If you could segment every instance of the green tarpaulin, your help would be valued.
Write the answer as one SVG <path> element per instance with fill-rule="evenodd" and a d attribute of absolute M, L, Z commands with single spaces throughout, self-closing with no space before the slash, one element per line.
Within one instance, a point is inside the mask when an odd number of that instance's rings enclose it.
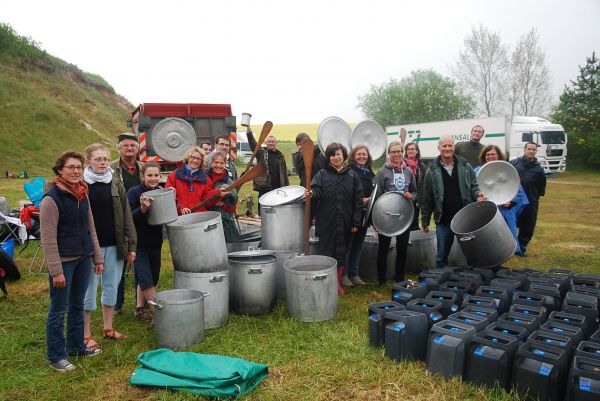
<path fill-rule="evenodd" d="M 198 354 L 190 352 L 175 352 L 168 349 L 159 349 L 142 353 L 137 357 L 141 366 L 134 371 L 129 381 L 132 385 L 163 387 L 178 391 L 186 391 L 212 397 L 236 397 L 245 395 L 257 386 L 268 374 L 268 366 L 247 361 L 243 359 L 211 354 Z"/>

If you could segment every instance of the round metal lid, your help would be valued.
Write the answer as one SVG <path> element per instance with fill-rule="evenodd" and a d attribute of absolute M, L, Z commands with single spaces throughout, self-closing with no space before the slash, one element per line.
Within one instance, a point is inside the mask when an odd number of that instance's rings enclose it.
<path fill-rule="evenodd" d="M 385 153 L 387 144 L 387 135 L 384 129 L 380 124 L 373 120 L 364 120 L 357 124 L 355 128 L 352 130 L 351 139 L 351 148 L 361 144 L 367 146 L 373 160 L 377 160 Z"/>
<path fill-rule="evenodd" d="M 300 201 L 304 198 L 304 194 L 305 188 L 301 186 L 292 185 L 279 188 L 268 192 L 259 198 L 259 202 L 261 206 L 266 206 L 268 207 L 288 204 Z"/>
<path fill-rule="evenodd" d="M 371 214 L 373 206 L 375 202 L 375 195 L 376 197 L 378 187 L 377 184 L 374 184 L 373 190 L 372 190 L 370 199 L 363 217 L 362 226 L 366 227 L 368 223 L 370 214 Z"/>
<path fill-rule="evenodd" d="M 331 116 L 324 119 L 319 125 L 317 135 L 319 148 L 324 154 L 326 147 L 330 144 L 336 142 L 342 144 L 350 153 L 351 137 L 352 129 L 345 120 L 335 116 Z"/>
<path fill-rule="evenodd" d="M 265 250 L 256 250 L 250 249 L 246 251 L 233 252 L 228 254 L 228 259 L 237 263 L 252 264 L 260 263 L 258 264 L 272 263 L 277 261 L 277 257 L 273 251 Z"/>
<path fill-rule="evenodd" d="M 372 216 L 374 227 L 382 234 L 386 236 L 391 237 L 401 234 L 409 228 L 412 223 L 414 214 L 414 208 L 411 201 L 403 198 L 403 193 L 394 191 L 385 193 L 377 199 L 373 207 Z"/>
<path fill-rule="evenodd" d="M 183 160 L 184 154 L 190 146 L 197 144 L 197 138 L 193 127 L 186 121 L 180 118 L 170 117 L 159 121 L 153 128 L 150 136 L 152 147 L 157 155 L 165 161 L 176 162 Z"/>
<path fill-rule="evenodd" d="M 488 200 L 498 205 L 504 204 L 512 200 L 518 193 L 520 183 L 520 179 L 517 171 L 509 162 L 499 160 L 486 163 L 481 168 L 477 176 L 477 181 L 481 190 L 486 196 Z"/>

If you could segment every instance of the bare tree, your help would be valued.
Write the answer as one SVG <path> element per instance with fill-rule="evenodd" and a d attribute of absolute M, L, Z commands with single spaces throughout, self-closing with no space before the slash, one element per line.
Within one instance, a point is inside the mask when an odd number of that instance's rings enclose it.
<path fill-rule="evenodd" d="M 510 105 L 511 114 L 528 115 L 542 115 L 549 110 L 551 99 L 551 74 L 547 63 L 545 54 L 541 49 L 539 45 L 539 35 L 536 29 L 532 28 L 531 30 L 521 36 L 512 54 L 510 69 L 510 92 L 508 100 Z"/>
<path fill-rule="evenodd" d="M 507 88 L 506 81 L 509 63 L 507 47 L 502 44 L 499 32 L 490 32 L 480 24 L 479 27 L 473 27 L 464 41 L 464 48 L 459 54 L 459 59 L 454 70 L 454 74 L 465 90 L 475 101 L 479 112 L 488 116 L 503 112 L 505 93 Z"/>

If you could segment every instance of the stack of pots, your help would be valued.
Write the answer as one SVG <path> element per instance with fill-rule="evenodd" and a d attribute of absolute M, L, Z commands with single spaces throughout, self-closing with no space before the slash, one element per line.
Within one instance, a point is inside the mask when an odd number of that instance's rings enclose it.
<path fill-rule="evenodd" d="M 269 192 L 260 197 L 259 201 L 261 208 L 261 244 L 263 249 L 273 251 L 277 258 L 276 281 L 277 293 L 279 298 L 286 298 L 284 267 L 285 262 L 303 253 L 303 233 L 305 213 L 304 187 L 298 186 L 286 186 Z"/>
<path fill-rule="evenodd" d="M 195 213 L 179 216 L 176 221 L 167 225 L 167 230 L 174 267 L 174 288 L 197 290 L 210 294 L 204 301 L 204 328 L 208 329 L 222 326 L 227 322 L 229 311 L 229 277 L 228 258 L 221 216 L 218 212 L 209 211 L 200 213 Z"/>

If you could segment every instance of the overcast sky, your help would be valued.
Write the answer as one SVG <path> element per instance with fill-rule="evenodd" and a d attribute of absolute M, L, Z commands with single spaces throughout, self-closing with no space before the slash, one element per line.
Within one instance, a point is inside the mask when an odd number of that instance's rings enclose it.
<path fill-rule="evenodd" d="M 10 24 L 19 34 L 33 38 L 48 52 L 89 72 L 99 74 L 132 103 L 153 102 L 230 103 L 239 120 L 242 112 L 253 113 L 252 122 L 259 124 L 268 119 L 276 123 L 317 123 L 327 116 L 336 115 L 350 122 L 359 122 L 363 117 L 356 97 L 367 92 L 372 84 L 379 84 L 392 78 L 400 79 L 416 69 L 432 68 L 448 76 L 469 29 L 480 23 L 494 31 L 499 31 L 506 44 L 514 45 L 519 36 L 533 27 L 538 29 L 541 45 L 547 56 L 552 73 L 556 100 L 565 84 L 577 76 L 578 68 L 593 51 L 600 53 L 600 0 L 400 1 L 333 1 L 237 0 L 201 1 L 107 0 L 99 2 L 54 0 L 0 0 L 0 21 Z"/>

